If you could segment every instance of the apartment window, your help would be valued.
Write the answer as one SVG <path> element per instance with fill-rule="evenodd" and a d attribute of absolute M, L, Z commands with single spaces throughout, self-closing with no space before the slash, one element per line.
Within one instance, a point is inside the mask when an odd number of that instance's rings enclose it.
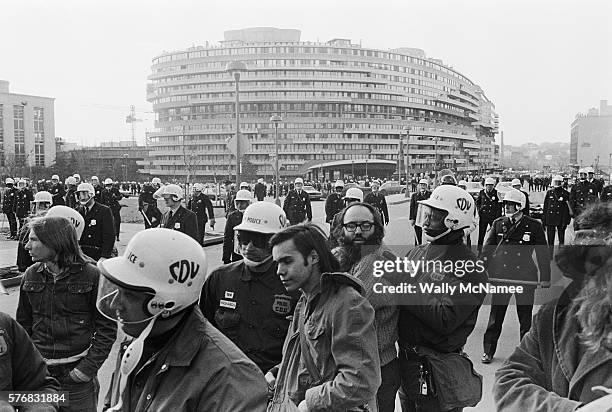
<path fill-rule="evenodd" d="M 44 166 L 45 161 L 44 144 L 44 109 L 40 107 L 34 107 L 34 133 L 35 155 L 35 166 Z"/>
<path fill-rule="evenodd" d="M 23 165 L 26 159 L 25 154 L 25 140 L 24 117 L 24 106 L 20 105 L 14 105 L 13 108 L 14 132 L 15 148 L 15 161 L 17 165 Z"/>

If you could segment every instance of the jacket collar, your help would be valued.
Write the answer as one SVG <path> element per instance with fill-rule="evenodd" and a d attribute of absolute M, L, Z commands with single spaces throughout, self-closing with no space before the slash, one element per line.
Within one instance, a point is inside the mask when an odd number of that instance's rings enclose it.
<path fill-rule="evenodd" d="M 170 366 L 189 366 L 194 358 L 198 353 L 204 341 L 200 337 L 205 333 L 208 326 L 204 317 L 197 304 L 196 304 L 191 311 L 176 337 L 170 342 L 181 342 L 180 345 L 174 344 L 170 344 L 166 357 L 166 363 Z"/>
<path fill-rule="evenodd" d="M 356 289 L 359 293 L 363 295 L 365 288 L 362 282 L 353 276 L 347 273 L 343 272 L 326 272 L 321 275 L 321 279 L 320 284 L 322 291 L 330 290 L 333 284 L 344 284 L 352 287 Z"/>

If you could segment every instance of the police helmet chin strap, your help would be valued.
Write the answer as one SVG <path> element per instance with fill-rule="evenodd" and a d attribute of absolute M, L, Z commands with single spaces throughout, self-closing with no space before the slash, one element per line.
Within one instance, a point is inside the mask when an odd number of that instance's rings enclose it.
<path fill-rule="evenodd" d="M 146 327 L 136 339 L 131 343 L 123 354 L 120 366 L 119 396 L 118 403 L 106 411 L 120 411 L 123 406 L 123 394 L 127 386 L 127 383 L 129 376 L 134 370 L 140 361 L 143 353 L 145 339 L 148 337 L 156 320 L 163 312 L 159 312 L 151 319 Z"/>

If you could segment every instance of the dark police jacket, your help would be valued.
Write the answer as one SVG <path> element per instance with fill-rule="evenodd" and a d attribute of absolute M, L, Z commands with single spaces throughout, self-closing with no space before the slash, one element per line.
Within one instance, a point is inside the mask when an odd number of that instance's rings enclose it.
<path fill-rule="evenodd" d="M 600 198 L 602 202 L 607 202 L 612 201 L 612 185 L 607 185 L 609 186 L 605 186 L 602 190 L 601 196 Z"/>
<path fill-rule="evenodd" d="M 188 200 L 187 208 L 195 213 L 200 224 L 204 223 L 205 224 L 209 219 L 214 217 L 213 205 L 209 197 L 205 193 L 201 193 L 197 196 L 194 196 Z"/>
<path fill-rule="evenodd" d="M 550 281 L 551 277 L 550 264 L 550 254 L 542 225 L 538 220 L 525 216 L 512 225 L 509 217 L 503 216 L 494 221 L 484 244 L 482 256 L 486 263 L 489 276 L 492 282 L 496 279 L 501 279 L 509 281 L 538 281 L 538 267 L 540 274 L 540 282 Z M 538 266 L 535 265 L 532 256 L 535 249 Z"/>
<path fill-rule="evenodd" d="M 74 209 L 78 209 L 79 206 L 79 202 L 77 201 L 76 194 L 76 187 L 68 187 L 70 188 L 66 191 L 65 204 L 65 205 Z"/>
<path fill-rule="evenodd" d="M 284 201 L 283 208 L 289 221 L 293 224 L 300 223 L 306 219 L 312 220 L 311 202 L 308 194 L 303 189 L 300 194 L 294 189 L 289 191 Z"/>
<path fill-rule="evenodd" d="M 344 202 L 342 194 L 337 193 L 331 193 L 327 198 L 325 203 L 326 221 L 327 223 L 331 223 L 334 216 L 344 208 Z"/>
<path fill-rule="evenodd" d="M 161 227 L 179 231 L 188 235 L 197 241 L 198 239 L 198 234 L 197 217 L 195 213 L 185 208 L 181 205 L 171 217 L 169 215 L 171 211 L 169 210 L 163 214 L 162 219 Z"/>
<path fill-rule="evenodd" d="M 570 191 L 570 204 L 574 216 L 578 216 L 587 206 L 597 201 L 598 200 L 597 193 L 597 186 L 586 180 L 583 182 L 580 181 L 573 185 Z"/>
<path fill-rule="evenodd" d="M 427 199 L 431 196 L 431 192 L 429 190 L 425 190 L 424 192 L 417 191 L 411 195 L 410 203 L 409 220 L 416 220 L 417 211 L 418 207 L 418 201 L 426 200 Z"/>
<path fill-rule="evenodd" d="M 237 261 L 242 259 L 241 255 L 234 252 L 235 246 L 235 233 L 234 228 L 242 222 L 243 212 L 239 210 L 235 210 L 229 214 L 226 220 L 224 231 L 223 249 L 222 260 L 224 264 Z"/>
<path fill-rule="evenodd" d="M 487 189 L 482 189 L 476 202 L 477 209 L 480 217 L 480 223 L 487 222 L 492 222 L 498 218 L 502 215 L 502 204 L 500 201 L 497 191 L 493 190 L 490 195 L 486 190 Z"/>
<path fill-rule="evenodd" d="M 96 261 L 102 257 L 107 258 L 111 258 L 115 240 L 114 220 L 110 208 L 95 201 L 92 207 L 86 214 L 84 205 L 79 206 L 78 210 L 84 218 L 85 222 L 84 229 L 79 242 L 84 253 Z"/>
<path fill-rule="evenodd" d="M 543 212 L 543 219 L 542 223 L 546 226 L 568 226 L 571 220 L 568 202 L 569 204 L 569 192 L 561 187 L 549 189 L 547 192 L 544 199 Z"/>
<path fill-rule="evenodd" d="M 293 313 L 301 292 L 288 293 L 277 274 L 277 264 L 271 260 L 268 270 L 262 273 L 253 272 L 241 261 L 222 266 L 211 273 L 204 283 L 200 304 L 205 317 L 240 348 L 264 373 L 281 362 L 283 345 Z"/>
<path fill-rule="evenodd" d="M 52 206 L 61 205 L 65 205 L 65 202 L 64 197 L 66 192 L 64 187 L 62 184 L 58 183 L 54 185 L 53 185 L 49 188 L 49 192 L 51 193 L 53 201 Z"/>
<path fill-rule="evenodd" d="M 385 197 L 379 191 L 376 195 L 372 192 L 366 195 L 364 199 L 364 203 L 370 204 L 376 208 L 379 212 L 384 223 L 389 223 L 389 218 L 388 209 Z"/>
<path fill-rule="evenodd" d="M 14 187 L 10 188 L 7 188 L 4 193 L 3 201 L 2 210 L 5 213 L 9 213 L 14 212 L 16 201 L 16 197 L 17 189 Z"/>
<path fill-rule="evenodd" d="M 30 214 L 31 210 L 31 203 L 34 199 L 33 193 L 30 189 L 26 188 L 17 191 L 15 195 L 16 200 L 15 205 L 15 212 L 18 218 L 25 218 Z"/>
<path fill-rule="evenodd" d="M 0 312 L 0 391 L 39 391 L 50 394 L 58 393 L 59 385 L 56 379 L 49 374 L 46 364 L 38 350 L 30 339 L 25 329 L 16 321 L 4 312 Z M 53 410 L 49 404 L 43 403 L 37 403 L 35 409 L 45 410 Z M 8 402 L 6 398 L 0 395 L 0 407 L 3 401 Z"/>

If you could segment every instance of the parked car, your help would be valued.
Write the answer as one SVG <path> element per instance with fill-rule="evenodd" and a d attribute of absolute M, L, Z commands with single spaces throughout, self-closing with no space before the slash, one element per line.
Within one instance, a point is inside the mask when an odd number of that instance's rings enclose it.
<path fill-rule="evenodd" d="M 541 220 L 543 219 L 543 204 L 530 204 L 529 210 L 530 214 L 530 217 Z"/>
<path fill-rule="evenodd" d="M 380 188 L 380 193 L 384 195 L 385 196 L 394 194 L 405 193 L 406 189 L 406 185 L 400 185 L 398 181 L 388 181 L 384 183 L 383 183 Z"/>
<path fill-rule="evenodd" d="M 314 188 L 313 186 L 309 185 L 305 185 L 304 187 L 303 185 L 303 189 L 309 196 L 311 201 L 316 200 L 321 200 L 322 198 L 322 193 Z"/>
<path fill-rule="evenodd" d="M 471 196 L 476 200 L 478 199 L 480 192 L 483 188 L 482 184 L 478 181 L 474 181 L 470 182 L 466 182 L 466 189 Z"/>

